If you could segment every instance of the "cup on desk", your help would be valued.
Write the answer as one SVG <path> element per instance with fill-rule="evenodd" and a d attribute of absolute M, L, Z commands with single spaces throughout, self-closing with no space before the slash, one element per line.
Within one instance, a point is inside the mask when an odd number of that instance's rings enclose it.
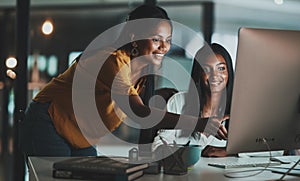
<path fill-rule="evenodd" d="M 182 175 L 187 173 L 187 168 L 192 166 L 196 163 L 198 162 L 200 156 L 201 148 L 200 146 L 196 145 L 163 145 L 162 148 L 162 153 L 165 157 L 162 161 L 163 170 L 165 174 L 169 174 Z"/>
<path fill-rule="evenodd" d="M 187 173 L 187 166 L 185 162 L 183 160 L 183 153 L 185 148 L 184 147 L 180 147 L 169 145 L 163 145 L 162 148 L 162 153 L 165 158 L 161 160 L 163 161 L 162 162 L 163 170 L 164 174 L 181 175 L 183 175 Z"/>
<path fill-rule="evenodd" d="M 187 145 L 189 146 L 184 146 L 185 148 L 183 154 L 183 159 L 185 163 L 188 166 L 186 167 L 190 167 L 194 165 L 199 161 L 201 153 L 202 147 L 203 146 L 197 145 Z"/>

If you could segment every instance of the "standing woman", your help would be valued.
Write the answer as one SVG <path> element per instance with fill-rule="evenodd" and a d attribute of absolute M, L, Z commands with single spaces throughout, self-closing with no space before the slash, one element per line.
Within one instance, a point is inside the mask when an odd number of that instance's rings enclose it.
<path fill-rule="evenodd" d="M 165 54 L 169 51 L 171 45 L 172 31 L 172 24 L 165 10 L 157 6 L 143 5 L 138 7 L 129 14 L 127 21 L 115 45 L 92 52 L 90 58 L 88 53 L 83 53 L 66 71 L 50 81 L 37 95 L 27 109 L 25 119 L 21 126 L 21 147 L 26 155 L 45 156 L 88 156 L 97 154 L 95 147 L 101 137 L 117 128 L 126 117 L 128 117 L 142 125 L 145 123 L 149 126 L 160 128 L 174 128 L 178 121 L 180 115 L 169 113 L 165 113 L 164 111 L 150 108 L 143 103 L 142 96 L 147 89 L 145 85 L 146 80 L 143 76 L 144 71 L 148 69 L 148 66 L 159 66 L 161 63 Z M 181 115 L 180 117 L 186 124 L 180 126 L 185 129 L 194 128 L 199 131 L 203 131 L 206 124 L 217 130 L 222 127 L 218 118 L 210 122 L 206 120 L 199 121 L 198 117 Z M 92 109 L 84 104 L 81 107 L 82 114 L 76 114 L 74 103 L 85 102 L 84 97 L 88 94 L 92 94 L 96 97 L 90 102 L 95 102 L 97 108 L 98 116 L 93 117 L 88 112 Z M 74 92 L 74 85 L 78 83 L 76 77 L 76 72 L 87 79 L 78 82 L 85 86 L 85 81 L 92 81 L 95 76 L 94 87 L 82 86 L 76 87 L 76 95 Z M 97 66 L 100 61 L 101 70 L 95 75 L 84 65 L 88 64 Z M 143 20 L 136 27 L 130 24 L 135 20 L 142 20 L 145 18 L 155 18 L 157 20 L 145 23 Z M 161 116 L 160 123 L 155 119 L 157 115 Z M 102 123 L 105 126 L 99 128 Z"/>

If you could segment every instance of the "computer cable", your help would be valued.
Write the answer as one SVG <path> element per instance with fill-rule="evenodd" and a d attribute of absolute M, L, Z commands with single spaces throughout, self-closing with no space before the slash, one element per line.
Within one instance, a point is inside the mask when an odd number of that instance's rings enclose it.
<path fill-rule="evenodd" d="M 283 179 L 286 175 L 290 174 L 291 171 L 300 163 L 300 159 L 293 165 L 292 166 L 292 167 L 287 170 L 282 176 L 279 180 L 283 180 Z M 299 174 L 299 176 L 300 176 L 300 175 Z"/>
<path fill-rule="evenodd" d="M 232 178 L 243 178 L 250 177 L 258 175 L 267 170 L 269 170 L 268 167 L 270 166 L 271 162 L 272 154 L 269 144 L 268 144 L 266 139 L 264 138 L 263 137 L 263 142 L 267 147 L 269 154 L 269 158 L 270 158 L 268 163 L 265 167 L 261 169 L 257 169 L 245 170 L 239 171 L 225 172 L 224 175 L 225 177 Z M 252 174 L 240 176 L 236 175 L 233 174 L 236 174 L 249 172 L 253 172 L 254 171 L 259 171 L 257 172 Z"/>

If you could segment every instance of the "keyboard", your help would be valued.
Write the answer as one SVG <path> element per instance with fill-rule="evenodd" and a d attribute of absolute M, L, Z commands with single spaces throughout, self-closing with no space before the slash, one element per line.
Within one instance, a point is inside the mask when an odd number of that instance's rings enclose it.
<path fill-rule="evenodd" d="M 238 168 L 253 167 L 257 167 L 274 166 L 281 165 L 281 163 L 277 162 L 271 162 L 267 160 L 265 161 L 250 161 L 244 162 L 238 161 L 234 161 L 218 163 L 208 163 L 209 166 L 212 166 L 226 169 L 229 168 Z"/>

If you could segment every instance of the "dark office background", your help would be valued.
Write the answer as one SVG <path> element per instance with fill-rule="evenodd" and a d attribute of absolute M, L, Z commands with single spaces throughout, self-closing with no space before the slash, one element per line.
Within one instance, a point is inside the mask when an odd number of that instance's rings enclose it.
<path fill-rule="evenodd" d="M 299 19 L 300 15 L 300 2 L 295 0 L 187 0 L 73 0 L 0 0 L 0 129 L 0 181 L 23 180 L 27 178 L 22 171 L 24 166 L 18 151 L 17 124 L 22 118 L 22 112 L 26 107 L 31 98 L 53 77 L 64 71 L 75 57 L 87 47 L 92 40 L 105 30 L 124 21 L 128 12 L 138 5 L 143 3 L 158 4 L 167 10 L 172 20 L 180 23 L 194 30 L 208 42 L 217 42 L 223 44 L 229 51 L 235 62 L 237 36 L 238 28 L 242 26 L 266 28 L 287 29 L 300 29 Z M 191 66 L 191 56 L 174 47 L 170 54 L 190 72 Z M 5 63 L 8 57 L 16 57 L 18 61 L 17 67 L 10 70 L 17 73 L 15 79 L 7 74 L 8 69 Z M 49 35 L 45 35 L 40 31 L 44 20 L 50 20 L 54 26 L 54 32 Z M 122 126 L 116 133 L 128 140 L 136 138 L 136 133 L 131 133 Z M 167 80 L 159 80 L 156 87 L 173 87 Z M 198 42 L 187 42 L 185 46 L 193 48 Z M 187 85 L 183 82 L 178 89 L 185 90 Z"/>

